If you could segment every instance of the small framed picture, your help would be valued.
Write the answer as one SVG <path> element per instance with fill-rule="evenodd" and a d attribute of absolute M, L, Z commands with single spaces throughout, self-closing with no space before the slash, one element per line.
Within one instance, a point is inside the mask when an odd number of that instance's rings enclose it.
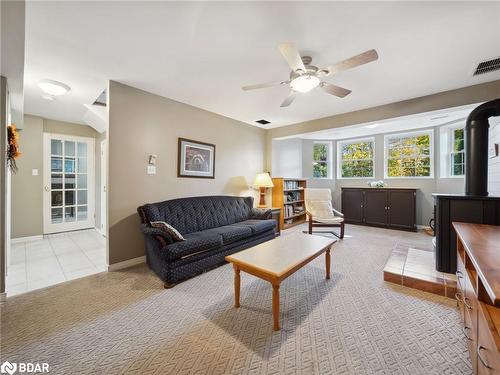
<path fill-rule="evenodd" d="M 215 178 L 215 145 L 211 144 L 183 138 L 178 138 L 178 177 L 205 178 Z"/>

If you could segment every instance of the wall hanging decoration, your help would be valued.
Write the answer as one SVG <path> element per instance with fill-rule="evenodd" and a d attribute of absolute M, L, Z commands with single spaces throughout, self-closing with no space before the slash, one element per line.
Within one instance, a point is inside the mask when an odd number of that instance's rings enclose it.
<path fill-rule="evenodd" d="M 14 124 L 7 127 L 7 164 L 10 169 L 13 173 L 16 173 L 18 169 L 16 162 L 16 159 L 22 154 L 19 150 L 19 146 L 18 142 L 19 138 L 19 134 Z"/>
<path fill-rule="evenodd" d="M 215 178 L 215 146 L 216 145 L 182 138 L 178 138 L 178 177 L 209 178 Z"/>

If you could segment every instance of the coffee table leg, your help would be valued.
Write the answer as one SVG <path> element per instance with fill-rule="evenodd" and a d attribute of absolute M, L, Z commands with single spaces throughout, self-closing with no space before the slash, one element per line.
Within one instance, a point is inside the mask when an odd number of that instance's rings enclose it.
<path fill-rule="evenodd" d="M 325 255 L 326 261 L 326 279 L 330 279 L 330 274 L 331 260 L 330 249 L 329 247 L 326 251 Z"/>
<path fill-rule="evenodd" d="M 277 284 L 272 284 L 273 288 L 272 304 L 273 314 L 273 330 L 277 332 L 280 328 L 280 298 L 279 291 L 280 285 L 279 283 Z"/>
<path fill-rule="evenodd" d="M 237 265 L 233 265 L 234 269 L 234 280 L 235 300 L 235 307 L 238 308 L 240 307 L 240 270 L 238 266 Z"/>

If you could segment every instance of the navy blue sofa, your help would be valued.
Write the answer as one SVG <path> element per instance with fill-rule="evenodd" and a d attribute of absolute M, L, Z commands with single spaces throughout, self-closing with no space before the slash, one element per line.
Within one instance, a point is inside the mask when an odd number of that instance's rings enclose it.
<path fill-rule="evenodd" d="M 223 264 L 225 256 L 274 238 L 276 222 L 271 219 L 271 210 L 253 208 L 253 197 L 215 196 L 205 196 L 175 199 L 144 205 L 138 208 L 138 212 L 141 218 L 141 229 L 145 239 L 147 265 L 164 281 L 166 288 L 170 287 L 183 280 L 194 276 Z M 163 231 L 150 225 L 153 221 L 163 221 L 171 225 L 183 235 L 185 241 L 175 241 Z"/>

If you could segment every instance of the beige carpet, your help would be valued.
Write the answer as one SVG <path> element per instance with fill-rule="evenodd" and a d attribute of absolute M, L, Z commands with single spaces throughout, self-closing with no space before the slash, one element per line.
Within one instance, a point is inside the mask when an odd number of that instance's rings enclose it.
<path fill-rule="evenodd" d="M 242 308 L 233 309 L 233 269 L 227 265 L 180 284 L 170 290 L 164 290 L 160 281 L 143 265 L 121 272 L 99 274 L 8 299 L 2 306 L 1 359 L 13 362 L 49 362 L 50 374 L 367 374 L 470 374 L 471 368 L 457 310 L 452 300 L 386 283 L 382 279 L 382 270 L 386 259 L 395 246 L 429 247 L 430 239 L 427 235 L 352 226 L 348 226 L 346 233 L 351 236 L 334 245 L 332 280 L 324 280 L 324 257 L 319 258 L 285 281 L 281 288 L 282 310 L 282 331 L 273 333 L 271 322 L 271 289 L 269 284 L 242 273 Z"/>

